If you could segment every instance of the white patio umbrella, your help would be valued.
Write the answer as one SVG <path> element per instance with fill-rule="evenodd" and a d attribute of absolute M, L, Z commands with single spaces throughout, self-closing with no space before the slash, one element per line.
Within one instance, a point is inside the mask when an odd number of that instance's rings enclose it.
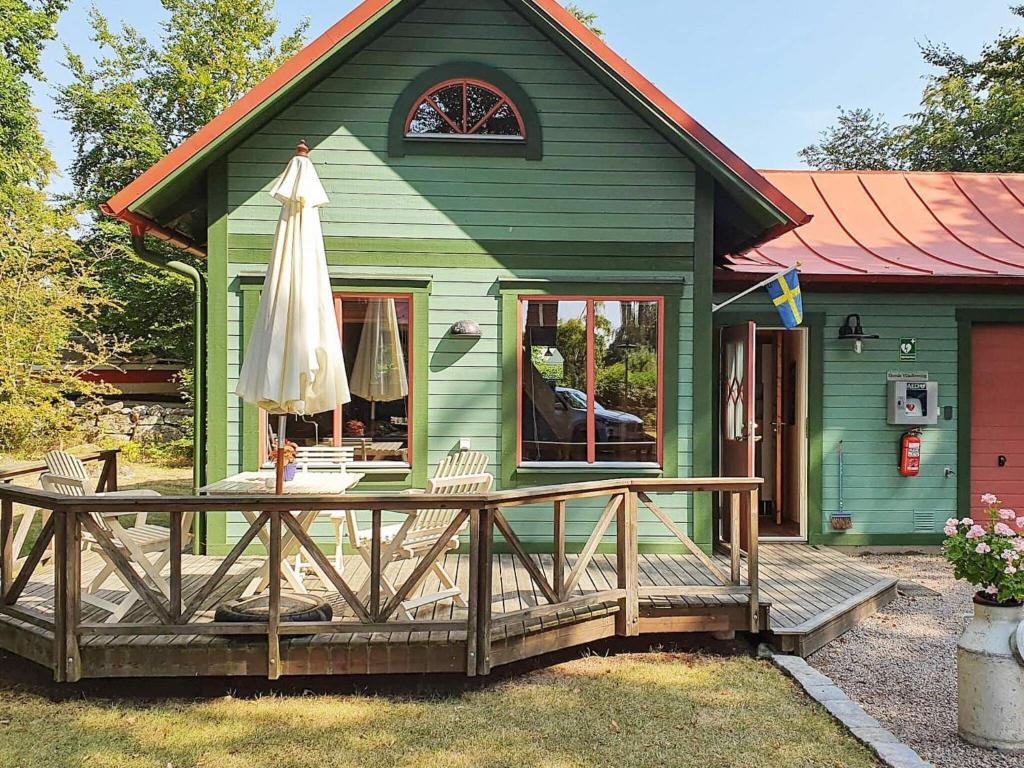
<path fill-rule="evenodd" d="M 285 428 L 287 415 L 310 415 L 335 409 L 351 400 L 335 313 L 318 208 L 328 203 L 327 195 L 308 156 L 308 146 L 303 142 L 270 193 L 282 204 L 274 245 L 264 284 L 257 315 L 236 390 L 238 397 L 278 416 L 277 494 L 283 493 Z"/>
<path fill-rule="evenodd" d="M 371 403 L 371 437 L 375 420 L 375 407 L 377 402 L 391 402 L 408 396 L 408 384 L 405 359 L 402 348 L 395 300 L 391 298 L 369 300 L 364 320 L 364 324 L 351 378 L 351 392 Z"/>

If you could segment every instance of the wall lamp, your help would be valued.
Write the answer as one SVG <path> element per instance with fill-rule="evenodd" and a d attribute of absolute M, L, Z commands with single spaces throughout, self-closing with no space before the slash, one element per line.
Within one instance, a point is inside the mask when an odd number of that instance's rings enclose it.
<path fill-rule="evenodd" d="M 473 321 L 463 320 L 453 324 L 449 330 L 450 336 L 460 338 L 480 338 L 482 335 L 482 331 L 479 325 Z"/>
<path fill-rule="evenodd" d="M 853 341 L 855 353 L 860 354 L 863 350 L 863 341 L 877 339 L 881 337 L 876 334 L 866 334 L 862 326 L 861 318 L 859 314 L 851 314 L 847 316 L 839 330 L 838 337 L 840 341 Z"/>

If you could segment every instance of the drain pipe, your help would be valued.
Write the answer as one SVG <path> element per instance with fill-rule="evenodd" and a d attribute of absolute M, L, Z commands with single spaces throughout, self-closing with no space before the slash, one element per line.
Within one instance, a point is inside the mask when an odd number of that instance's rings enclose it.
<path fill-rule="evenodd" d="M 141 260 L 161 270 L 173 273 L 192 281 L 194 296 L 194 347 L 193 398 L 193 493 L 198 493 L 198 489 L 204 485 L 205 467 L 204 445 L 206 380 L 204 363 L 205 359 L 205 343 L 206 289 L 205 278 L 196 268 L 183 262 L 174 260 L 167 261 L 145 247 L 146 228 L 143 224 L 131 223 L 131 240 L 134 253 Z"/>

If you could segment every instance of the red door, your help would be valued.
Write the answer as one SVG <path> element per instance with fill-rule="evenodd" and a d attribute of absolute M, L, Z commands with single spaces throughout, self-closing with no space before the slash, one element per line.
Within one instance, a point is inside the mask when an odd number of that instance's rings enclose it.
<path fill-rule="evenodd" d="M 980 495 L 993 492 L 1002 502 L 1003 506 L 1017 510 L 1019 515 L 1024 515 L 1024 400 L 1021 396 L 1021 384 L 1024 380 L 1024 325 L 974 325 L 972 332 L 971 438 L 971 513 L 981 512 Z"/>
<path fill-rule="evenodd" d="M 756 424 L 755 419 L 755 376 L 756 324 L 751 322 L 744 325 L 723 328 L 721 338 L 721 381 L 720 474 L 724 477 L 755 477 Z M 745 497 L 741 510 L 741 540 L 746 541 L 749 512 Z M 729 516 L 727 507 L 722 510 L 723 529 L 728 536 Z"/>

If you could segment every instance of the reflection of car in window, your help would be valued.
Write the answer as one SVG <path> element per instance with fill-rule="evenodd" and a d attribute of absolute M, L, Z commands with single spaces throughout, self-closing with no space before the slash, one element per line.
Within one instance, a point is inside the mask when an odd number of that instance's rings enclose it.
<path fill-rule="evenodd" d="M 597 442 L 619 441 L 642 436 L 644 432 L 642 419 L 638 416 L 620 411 L 609 410 L 595 400 L 594 414 L 597 433 L 596 438 Z M 582 391 L 565 387 L 555 387 L 555 394 L 562 407 L 570 412 L 570 421 L 574 440 L 581 429 L 585 440 L 586 426 L 587 398 Z"/>

